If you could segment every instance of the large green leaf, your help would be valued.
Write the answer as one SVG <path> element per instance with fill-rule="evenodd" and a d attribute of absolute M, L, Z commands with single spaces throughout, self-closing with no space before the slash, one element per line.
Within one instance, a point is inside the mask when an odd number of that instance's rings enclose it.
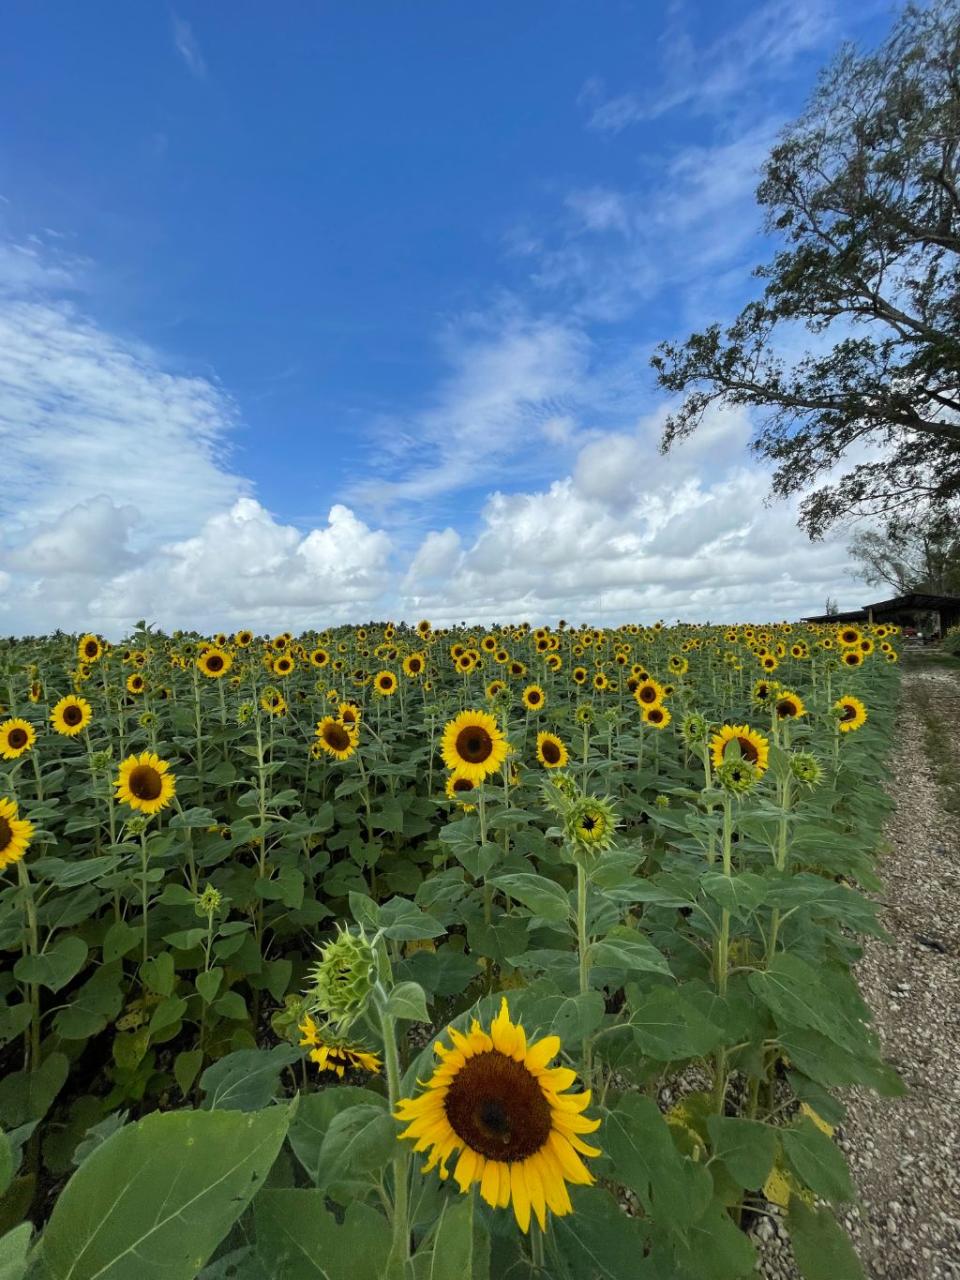
<path fill-rule="evenodd" d="M 22 1280 L 26 1273 L 28 1252 L 33 1228 L 31 1223 L 24 1222 L 14 1228 L 0 1238 L 0 1280 Z"/>
<path fill-rule="evenodd" d="M 359 1201 L 349 1205 L 341 1225 L 326 1208 L 324 1192 L 313 1189 L 264 1190 L 256 1199 L 254 1210 L 257 1252 L 270 1275 L 287 1280 L 385 1280 L 389 1273 L 387 1264 L 391 1245 L 391 1230 L 384 1215 Z"/>
<path fill-rule="evenodd" d="M 787 1222 L 795 1258 L 804 1280 L 864 1280 L 863 1270 L 849 1239 L 838 1224 L 829 1209 L 822 1207 L 815 1210 L 807 1207 L 797 1195 L 791 1198 Z"/>
<path fill-rule="evenodd" d="M 781 1136 L 784 1153 L 791 1167 L 814 1193 L 828 1200 L 851 1200 L 855 1193 L 844 1156 L 827 1134 L 817 1127 L 809 1116 L 804 1116 L 797 1125 L 782 1129 Z"/>
<path fill-rule="evenodd" d="M 186 1111 L 151 1114 L 135 1124 L 122 1128 L 95 1150 L 75 1173 L 58 1199 L 43 1235 L 40 1255 L 42 1280 L 187 1280 L 193 1280 L 263 1182 L 281 1146 L 289 1120 L 288 1108 L 277 1106 L 255 1114 Z"/>
<path fill-rule="evenodd" d="M 67 936 L 61 938 L 43 954 L 23 956 L 14 967 L 14 976 L 21 982 L 42 985 L 54 992 L 61 990 L 81 969 L 86 961 L 88 950 L 86 943 L 77 936 Z"/>
<path fill-rule="evenodd" d="M 269 1049 L 240 1050 L 227 1055 L 206 1069 L 200 1079 L 200 1088 L 205 1093 L 204 1110 L 256 1111 L 266 1106 L 276 1094 L 283 1069 L 300 1059 L 300 1052 L 291 1045 L 281 1044 Z"/>
<path fill-rule="evenodd" d="M 723 1161 L 733 1178 L 745 1189 L 755 1189 L 762 1186 L 776 1158 L 777 1142 L 776 1134 L 770 1126 L 744 1118 L 729 1116 L 711 1115 L 707 1120 L 707 1126 L 716 1156 Z"/>
<path fill-rule="evenodd" d="M 321 1154 L 325 1138 L 333 1120 L 341 1111 L 358 1106 L 380 1106 L 386 1115 L 386 1101 L 373 1091 L 353 1086 L 339 1086 L 301 1097 L 289 1131 L 290 1144 L 307 1173 L 316 1184 L 321 1182 Z"/>
<path fill-rule="evenodd" d="M 561 1273 L 547 1273 L 569 1275 L 574 1280 L 648 1280 L 655 1280 L 655 1276 L 644 1269 L 645 1233 L 641 1220 L 626 1215 L 609 1192 L 596 1187 L 575 1189 L 571 1195 L 574 1213 L 554 1221 L 552 1233 L 552 1246 L 559 1253 L 566 1270 Z"/>
<path fill-rule="evenodd" d="M 690 1002 L 685 999 L 681 990 L 658 987 L 636 1000 L 631 998 L 631 1012 L 630 1021 L 638 1046 L 645 1055 L 660 1062 L 702 1056 L 712 1051 L 722 1042 L 723 1032 L 712 1023 Z"/>
<path fill-rule="evenodd" d="M 661 1222 L 680 1229 L 694 1221 L 702 1214 L 712 1194 L 711 1179 L 705 1168 L 682 1156 L 675 1145 L 665 1118 L 651 1098 L 637 1094 L 627 1094 L 605 1115 L 598 1142 L 610 1162 L 610 1176 L 630 1187 L 637 1195 L 646 1212 Z"/>
<path fill-rule="evenodd" d="M 413 1261 L 416 1280 L 488 1280 L 490 1273 L 490 1240 L 481 1218 L 476 1212 L 476 1198 L 472 1193 L 453 1200 L 448 1198 L 443 1202 L 440 1221 L 430 1253 L 418 1254 Z"/>
<path fill-rule="evenodd" d="M 571 910 L 568 894 L 560 885 L 542 876 L 529 873 L 516 873 L 497 876 L 491 882 L 509 897 L 523 903 L 530 911 L 546 920 L 559 923 L 568 920 Z"/>
<path fill-rule="evenodd" d="M 652 972 L 671 977 L 672 973 L 668 962 L 658 949 L 636 931 L 616 926 L 605 939 L 592 943 L 588 952 L 591 964 L 597 967 L 617 970 L 625 974 L 636 972 Z"/>

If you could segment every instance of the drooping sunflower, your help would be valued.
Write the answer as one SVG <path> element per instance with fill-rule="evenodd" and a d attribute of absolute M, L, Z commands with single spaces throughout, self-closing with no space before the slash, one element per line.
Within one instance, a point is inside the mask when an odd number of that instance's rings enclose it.
<path fill-rule="evenodd" d="M 300 1046 L 312 1048 L 309 1057 L 321 1070 L 334 1072 L 340 1080 L 348 1069 L 361 1069 L 371 1073 L 379 1073 L 382 1063 L 377 1055 L 358 1046 L 352 1046 L 340 1041 L 326 1041 L 322 1039 L 315 1019 L 308 1014 L 298 1028 L 301 1034 Z"/>
<path fill-rule="evenodd" d="M 117 792 L 117 800 L 127 804 L 134 809 L 147 815 L 151 815 L 168 806 L 175 793 L 175 777 L 169 771 L 170 763 L 151 752 L 144 752 L 139 755 L 131 755 L 122 762 L 114 785 Z"/>
<path fill-rule="evenodd" d="M 233 656 L 223 649 L 216 647 L 207 647 L 197 659 L 197 666 L 203 675 L 212 679 L 218 679 L 227 674 L 233 663 Z"/>
<path fill-rule="evenodd" d="M 768 706 L 771 699 L 776 691 L 777 686 L 773 683 L 763 678 L 759 678 L 755 683 L 753 687 L 752 695 L 755 702 L 762 706 Z"/>
<path fill-rule="evenodd" d="M 287 704 L 282 694 L 276 688 L 268 687 L 262 692 L 260 699 L 260 708 L 270 715 L 281 715 L 286 712 Z"/>
<path fill-rule="evenodd" d="M 404 657 L 402 666 L 405 675 L 413 679 L 422 675 L 425 668 L 425 657 L 423 653 L 417 652 Z"/>
<path fill-rule="evenodd" d="M 780 689 L 777 694 L 774 704 L 777 718 L 781 720 L 798 718 L 807 714 L 805 704 L 799 695 L 791 691 Z"/>
<path fill-rule="evenodd" d="M 542 709 L 546 701 L 546 696 L 542 687 L 536 684 L 531 684 L 524 689 L 522 696 L 522 701 L 525 707 L 529 711 L 537 711 Z"/>
<path fill-rule="evenodd" d="M 438 1040 L 433 1048 L 440 1060 L 420 1097 L 400 1099 L 395 1116 L 408 1125 L 398 1136 L 414 1141 L 416 1151 L 430 1151 L 423 1173 L 438 1167 L 442 1178 L 450 1176 L 445 1163 L 459 1151 L 453 1175 L 462 1192 L 479 1183 L 481 1197 L 493 1208 L 507 1208 L 511 1203 L 520 1229 L 527 1233 L 532 1212 L 543 1231 L 548 1210 L 560 1217 L 573 1211 L 566 1184 L 589 1185 L 595 1180 L 580 1158 L 602 1154 L 579 1135 L 595 1132 L 600 1122 L 583 1115 L 592 1098 L 589 1090 L 574 1095 L 567 1092 L 577 1077 L 571 1069 L 546 1065 L 560 1052 L 560 1037 L 549 1036 L 528 1045 L 524 1026 L 512 1023 L 505 997 L 488 1033 L 474 1020 L 467 1036 L 448 1027 L 451 1049 Z"/>
<path fill-rule="evenodd" d="M 92 720 L 92 708 L 86 699 L 73 695 L 67 695 L 59 700 L 51 710 L 50 717 L 53 728 L 59 734 L 70 737 L 77 736 Z"/>
<path fill-rule="evenodd" d="M 358 731 L 349 727 L 340 720 L 332 716 L 327 716 L 317 723 L 316 739 L 322 750 L 337 760 L 347 760 L 354 752 L 358 744 Z"/>
<path fill-rule="evenodd" d="M 546 769 L 565 768 L 569 759 L 569 754 L 567 748 L 559 736 L 549 732 L 538 732 L 536 743 L 537 758 Z"/>
<path fill-rule="evenodd" d="M 867 721 L 868 713 L 864 703 L 851 695 L 843 695 L 834 705 L 834 710 L 837 714 L 840 732 L 847 733 L 858 730 Z"/>
<path fill-rule="evenodd" d="M 476 788 L 476 782 L 459 771 L 451 771 L 448 776 L 445 786 L 445 793 L 448 799 L 459 803 L 464 811 L 471 812 L 475 809 L 474 805 L 467 802 L 466 797 Z"/>
<path fill-rule="evenodd" d="M 469 710 L 461 713 L 445 725 L 441 746 L 442 759 L 447 766 L 475 782 L 482 782 L 486 776 L 495 772 L 500 768 L 508 753 L 508 744 L 493 715 L 480 710 Z"/>
<path fill-rule="evenodd" d="M 660 703 L 652 706 L 645 706 L 641 713 L 643 721 L 658 730 L 666 729 L 672 718 L 670 711 Z"/>
<path fill-rule="evenodd" d="M 104 643 L 95 635 L 88 633 L 79 640 L 77 649 L 78 657 L 82 662 L 91 663 L 98 661 L 104 652 Z"/>
<path fill-rule="evenodd" d="M 718 733 L 714 734 L 710 741 L 712 764 L 718 768 L 723 764 L 726 753 L 732 743 L 736 743 L 740 750 L 741 758 L 754 766 L 760 775 L 767 769 L 769 754 L 769 742 L 763 735 L 745 725 L 723 725 Z"/>
<path fill-rule="evenodd" d="M 36 731 L 28 721 L 18 718 L 11 718 L 0 724 L 0 757 L 7 760 L 12 760 L 18 758 L 31 749 L 36 740 Z"/>
<path fill-rule="evenodd" d="M 382 670 L 374 677 L 373 686 L 376 694 L 383 697 L 389 697 L 396 693 L 398 686 L 397 678 L 392 671 Z"/>
<path fill-rule="evenodd" d="M 12 799 L 0 798 L 0 871 L 20 861 L 28 848 L 34 829 L 30 821 L 18 817 L 18 806 Z"/>

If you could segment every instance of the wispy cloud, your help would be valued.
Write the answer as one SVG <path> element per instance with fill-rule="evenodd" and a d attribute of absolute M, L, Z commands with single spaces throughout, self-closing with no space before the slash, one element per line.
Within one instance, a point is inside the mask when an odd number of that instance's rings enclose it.
<path fill-rule="evenodd" d="M 198 79 L 205 78 L 207 71 L 207 66 L 192 27 L 189 22 L 174 13 L 173 18 L 173 34 L 175 47 L 191 73 Z"/>
<path fill-rule="evenodd" d="M 586 81 L 578 100 L 589 108 L 588 128 L 615 134 L 632 124 L 653 119 L 683 106 L 694 112 L 714 110 L 738 94 L 754 90 L 778 76 L 801 55 L 827 47 L 835 41 L 837 22 L 830 0 L 812 0 L 800 5 L 792 0 L 770 0 L 707 46 L 697 47 L 687 27 L 682 4 L 673 4 L 661 43 L 662 82 L 651 90 L 632 90 L 608 96 L 604 83 L 596 77 Z"/>

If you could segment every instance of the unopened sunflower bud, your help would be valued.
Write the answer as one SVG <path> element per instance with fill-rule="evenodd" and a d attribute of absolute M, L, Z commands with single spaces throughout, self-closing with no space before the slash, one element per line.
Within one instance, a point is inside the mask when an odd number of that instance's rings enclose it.
<path fill-rule="evenodd" d="M 661 793 L 656 796 L 654 800 L 654 803 L 656 807 L 663 809 L 669 808 L 670 804 L 669 797 Z"/>
<path fill-rule="evenodd" d="M 685 716 L 681 724 L 681 734 L 686 744 L 690 746 L 700 745 L 706 741 L 709 731 L 709 727 L 705 717 L 698 713 L 692 713 Z"/>
<path fill-rule="evenodd" d="M 112 750 L 100 750 L 91 753 L 90 760 L 92 770 L 98 773 L 103 773 L 110 772 L 112 768 Z"/>
<path fill-rule="evenodd" d="M 138 719 L 138 724 L 140 728 L 148 729 L 154 726 L 157 722 L 157 718 L 154 712 L 150 711 L 144 711 Z"/>
<path fill-rule="evenodd" d="M 596 855 L 610 848 L 614 840 L 615 830 L 619 820 L 611 800 L 606 797 L 584 796 L 572 803 L 565 816 L 565 834 L 574 851 L 583 854 Z"/>
<path fill-rule="evenodd" d="M 589 726 L 593 724 L 595 718 L 592 704 L 584 702 L 577 707 L 575 714 L 575 718 L 578 724 Z"/>
<path fill-rule="evenodd" d="M 309 1005 L 345 1030 L 364 1012 L 376 979 L 376 958 L 372 947 L 362 930 L 356 935 L 343 929 L 335 939 L 321 947 L 321 960 L 310 970 L 311 989 L 308 993 Z"/>
<path fill-rule="evenodd" d="M 238 724 L 245 724 L 255 715 L 255 708 L 253 704 L 249 702 L 243 702 L 237 707 L 236 717 Z"/>
<path fill-rule="evenodd" d="M 805 751 L 797 751 L 792 754 L 789 761 L 791 773 L 796 780 L 802 785 L 813 789 L 823 780 L 823 769 L 818 759 L 812 753 Z"/>
<path fill-rule="evenodd" d="M 197 897 L 195 907 L 197 915 L 203 917 L 212 917 L 220 908 L 222 904 L 222 894 L 213 886 L 208 884 Z"/>
<path fill-rule="evenodd" d="M 146 831 L 149 823 L 149 819 L 140 815 L 134 815 L 127 820 L 125 825 L 127 834 L 134 837 L 138 837 Z"/>
<path fill-rule="evenodd" d="M 722 763 L 715 771 L 715 779 L 725 791 L 735 794 L 742 794 L 748 792 L 759 780 L 760 774 L 754 765 L 745 760 L 731 759 Z"/>

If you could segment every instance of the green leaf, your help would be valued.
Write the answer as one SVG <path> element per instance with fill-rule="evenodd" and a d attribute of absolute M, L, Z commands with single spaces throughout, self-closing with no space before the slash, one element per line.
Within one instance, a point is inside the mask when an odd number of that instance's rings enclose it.
<path fill-rule="evenodd" d="M 422 1274 L 424 1280 L 488 1280 L 490 1272 L 490 1240 L 481 1220 L 475 1213 L 475 1196 L 467 1195 L 454 1200 L 446 1199 L 443 1204 L 440 1223 L 435 1236 L 433 1249 L 422 1272 L 417 1268 L 418 1280 Z"/>
<path fill-rule="evenodd" d="M 247 1005 L 238 991 L 227 991 L 215 1001 L 213 1008 L 221 1015 L 232 1020 L 241 1021 L 245 1020 L 248 1015 Z"/>
<path fill-rule="evenodd" d="M 636 1000 L 631 997 L 631 1011 L 630 1022 L 637 1044 L 646 1056 L 661 1061 L 665 1061 L 702 1056 L 710 1052 L 722 1042 L 723 1032 L 712 1023 L 690 1002 L 686 1000 L 680 990 L 658 987 Z"/>
<path fill-rule="evenodd" d="M 25 956 L 18 960 L 14 968 L 14 975 L 18 981 L 41 985 L 54 992 L 61 991 L 82 968 L 87 958 L 88 948 L 85 942 L 77 936 L 68 936 L 62 938 L 42 954 Z"/>
<path fill-rule="evenodd" d="M 777 1138 L 773 1128 L 760 1122 L 738 1117 L 710 1115 L 706 1123 L 715 1153 L 743 1189 L 755 1189 L 762 1186 L 776 1159 Z"/>
<path fill-rule="evenodd" d="M 836 1221 L 829 1209 L 822 1207 L 815 1210 L 807 1207 L 799 1196 L 793 1196 L 790 1203 L 787 1224 L 796 1261 L 804 1280 L 864 1280 L 864 1272 L 848 1237 Z"/>
<path fill-rule="evenodd" d="M 183 1096 L 187 1096 L 202 1065 L 204 1055 L 201 1049 L 183 1051 L 178 1054 L 174 1062 L 174 1076 Z"/>
<path fill-rule="evenodd" d="M 391 992 L 387 1004 L 387 1012 L 396 1018 L 425 1023 L 429 1021 L 425 992 L 418 983 L 411 981 L 399 983 Z"/>
<path fill-rule="evenodd" d="M 102 958 L 105 963 L 110 963 L 130 953 L 142 939 L 142 933 L 140 929 L 136 929 L 123 920 L 117 920 L 110 927 L 104 936 L 102 947 Z"/>
<path fill-rule="evenodd" d="M 555 1220 L 551 1225 L 556 1247 L 574 1280 L 644 1280 L 644 1273 L 641 1269 L 646 1241 L 644 1227 L 639 1219 L 627 1216 L 609 1193 L 597 1187 L 579 1188 L 572 1189 L 573 1214 Z"/>
<path fill-rule="evenodd" d="M 817 1127 L 809 1116 L 804 1116 L 797 1125 L 782 1129 L 780 1136 L 787 1161 L 805 1184 L 817 1195 L 830 1200 L 852 1200 L 855 1194 L 844 1155 L 828 1136 Z"/>
<path fill-rule="evenodd" d="M 187 1000 L 174 996 L 169 996 L 160 1001 L 154 1008 L 149 1025 L 151 1038 L 180 1021 L 187 1008 Z"/>
<path fill-rule="evenodd" d="M 551 922 L 562 922 L 570 919 L 571 909 L 568 893 L 559 885 L 544 877 L 529 873 L 516 873 L 497 876 L 490 882 L 508 896 L 521 902 L 533 913 Z"/>
<path fill-rule="evenodd" d="M 684 1275 L 696 1280 L 739 1280 L 754 1273 L 757 1259 L 756 1251 L 746 1234 L 739 1229 L 723 1207 L 714 1201 L 690 1227 L 686 1247 L 678 1250 L 678 1260 L 685 1268 Z"/>
<path fill-rule="evenodd" d="M 589 949 L 591 966 L 615 969 L 624 972 L 653 972 L 672 977 L 668 961 L 648 940 L 634 930 L 619 926 L 611 930 L 606 939 L 592 943 Z"/>
<path fill-rule="evenodd" d="M 313 1189 L 267 1189 L 258 1195 L 254 1208 L 257 1252 L 269 1275 L 291 1280 L 386 1280 L 389 1274 L 388 1262 L 391 1246 L 391 1231 L 385 1217 L 370 1206 L 357 1202 L 348 1205 L 342 1226 L 326 1208 L 324 1193 Z"/>
<path fill-rule="evenodd" d="M 9 1073 L 0 1079 L 0 1118 L 6 1127 L 11 1128 L 42 1119 L 47 1113 L 66 1081 L 69 1070 L 69 1061 L 65 1054 L 56 1052 L 48 1055 L 36 1069 L 30 1072 L 22 1071 Z"/>
<path fill-rule="evenodd" d="M 781 1030 L 786 1032 L 796 1027 L 809 1028 L 819 1032 L 851 1053 L 859 1053 L 864 1046 L 868 1035 L 862 1023 L 869 1013 L 857 994 L 852 978 L 847 974 L 825 966 L 815 969 L 795 955 L 781 952 L 774 959 L 766 971 L 750 974 L 749 981 L 751 988 L 770 1008 Z"/>
<path fill-rule="evenodd" d="M 208 808 L 194 807 L 172 816 L 168 823 L 169 829 L 206 829 L 217 824 L 217 817 Z"/>
<path fill-rule="evenodd" d="M 395 1152 L 397 1140 L 397 1126 L 381 1099 L 376 1105 L 361 1104 L 338 1112 L 331 1121 L 324 1137 L 319 1155 L 317 1176 L 320 1187 L 349 1183 L 359 1175 L 368 1174 L 383 1167 Z"/>
<path fill-rule="evenodd" d="M 320 1158 L 324 1140 L 331 1123 L 339 1112 L 362 1104 L 379 1106 L 384 1109 L 386 1104 L 380 1096 L 372 1091 L 355 1086 L 346 1085 L 304 1095 L 300 1100 L 296 1114 L 292 1120 L 289 1135 L 290 1144 L 307 1173 L 316 1184 L 320 1179 Z"/>
<path fill-rule="evenodd" d="M 15 1165 L 12 1146 L 6 1133 L 0 1130 L 0 1197 L 5 1192 L 11 1181 L 15 1170 Z"/>
<path fill-rule="evenodd" d="M 666 1120 L 652 1099 L 638 1094 L 627 1094 L 619 1099 L 615 1108 L 608 1112 L 598 1136 L 614 1177 L 634 1190 L 648 1214 L 673 1228 L 680 1229 L 699 1218 L 712 1195 L 712 1182 L 706 1169 L 681 1156 L 675 1145 Z"/>
<path fill-rule="evenodd" d="M 157 1112 L 117 1131 L 94 1151 L 71 1178 L 56 1203 L 44 1233 L 40 1252 L 45 1280 L 129 1280 L 132 1273 L 140 1280 L 193 1280 L 245 1208 L 271 1168 L 285 1136 L 289 1120 L 288 1108 L 277 1106 L 251 1116 L 233 1112 Z"/>
<path fill-rule="evenodd" d="M 262 1049 L 241 1050 L 228 1054 L 206 1069 L 200 1079 L 200 1087 L 206 1096 L 203 1104 L 204 1110 L 256 1111 L 266 1106 L 273 1099 L 279 1086 L 280 1076 L 284 1068 L 299 1060 L 301 1055 L 292 1045 L 280 1044 L 268 1050 Z"/>
<path fill-rule="evenodd" d="M 722 907 L 735 914 L 742 914 L 754 910 L 765 900 L 768 889 L 768 882 L 761 876 L 751 873 L 739 873 L 730 877 L 720 872 L 706 872 L 701 878 L 701 884 L 705 893 Z"/>
<path fill-rule="evenodd" d="M 164 996 L 172 995 L 176 981 L 173 957 L 169 952 L 163 952 L 156 957 L 146 960 L 141 966 L 140 972 L 144 982 L 154 993 Z"/>
<path fill-rule="evenodd" d="M 379 908 L 379 926 L 387 937 L 396 940 L 417 940 L 442 936 L 446 931 L 445 927 L 438 922 L 436 918 L 423 911 L 413 903 L 395 896 Z"/>
<path fill-rule="evenodd" d="M 216 996 L 219 990 L 223 976 L 223 968 L 215 967 L 207 971 L 198 974 L 195 980 L 195 985 L 205 1004 L 210 1004 Z"/>
<path fill-rule="evenodd" d="M 0 1280 L 21 1280 L 26 1275 L 27 1259 L 33 1228 L 31 1222 L 23 1222 L 0 1238 Z"/>
<path fill-rule="evenodd" d="M 69 1006 L 58 1013 L 54 1021 L 55 1030 L 63 1039 L 82 1040 L 99 1033 L 118 1015 L 123 1004 L 122 974 L 120 964 L 102 964 L 82 986 Z"/>

